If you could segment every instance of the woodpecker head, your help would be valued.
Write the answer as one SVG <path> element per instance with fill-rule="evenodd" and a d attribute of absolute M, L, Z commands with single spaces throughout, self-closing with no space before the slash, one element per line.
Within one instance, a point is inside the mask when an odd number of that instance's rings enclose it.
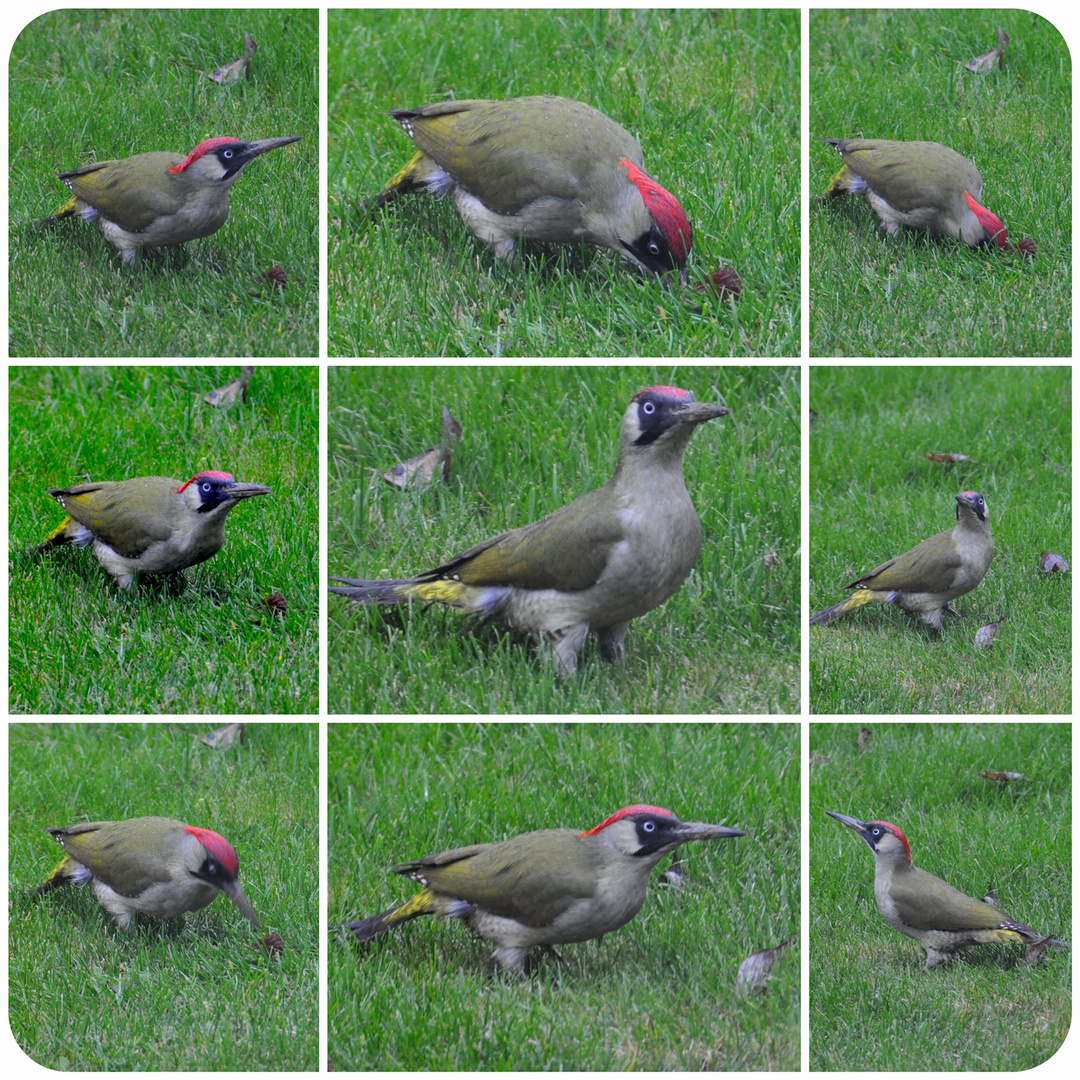
<path fill-rule="evenodd" d="M 231 844 L 219 834 L 210 830 L 184 825 L 182 830 L 190 835 L 183 845 L 184 864 L 187 873 L 208 885 L 225 893 L 238 907 L 252 926 L 257 926 L 257 919 L 238 879 L 239 867 L 237 854 Z"/>
<path fill-rule="evenodd" d="M 965 191 L 964 196 L 970 208 L 987 234 L 982 242 L 983 246 L 994 246 L 1011 249 L 1007 239 L 1007 231 L 1001 220 L 992 212 L 977 202 L 969 192 Z"/>
<path fill-rule="evenodd" d="M 957 522 L 963 520 L 972 525 L 985 525 L 988 521 L 988 511 L 983 497 L 977 492 L 960 492 L 956 497 L 957 505 Z"/>
<path fill-rule="evenodd" d="M 231 509 L 243 499 L 270 493 L 270 488 L 264 485 L 236 482 L 231 474 L 218 471 L 205 471 L 196 475 L 178 488 L 173 489 L 175 494 L 182 495 L 188 508 L 198 514 L 211 514 L 219 510 L 226 512 Z"/>
<path fill-rule="evenodd" d="M 869 846 L 877 859 L 895 860 L 910 867 L 912 863 L 910 849 L 907 838 L 899 828 L 891 823 L 880 821 L 864 822 L 858 819 L 829 810 L 827 814 L 856 831 Z"/>
<path fill-rule="evenodd" d="M 637 804 L 619 810 L 593 829 L 581 833 L 581 838 L 601 837 L 613 845 L 620 854 L 647 861 L 650 867 L 666 854 L 689 841 L 741 836 L 746 835 L 739 830 L 701 823 L 684 823 L 670 811 L 653 805 Z"/>
<path fill-rule="evenodd" d="M 654 386 L 642 390 L 634 396 L 624 417 L 620 441 L 620 465 L 632 456 L 644 453 L 651 457 L 656 457 L 655 446 L 662 446 L 674 452 L 677 459 L 681 457 L 683 450 L 699 424 L 728 414 L 730 410 L 721 406 L 697 402 L 691 392 L 673 386 Z"/>
<path fill-rule="evenodd" d="M 258 156 L 270 150 L 298 141 L 299 136 L 266 139 L 251 143 L 229 137 L 212 138 L 201 143 L 180 163 L 169 166 L 169 173 L 175 176 L 189 176 L 205 183 L 216 182 L 228 187 L 238 179 L 245 166 Z"/>
<path fill-rule="evenodd" d="M 612 245 L 645 270 L 660 274 L 677 269 L 683 284 L 687 282 L 686 261 L 692 246 L 692 228 L 682 206 L 676 198 L 626 157 L 619 161 L 647 211 L 649 224 L 642 230 L 639 215 L 629 214 L 625 227 L 620 227 L 617 245 Z M 633 235 L 623 235 L 628 226 Z"/>

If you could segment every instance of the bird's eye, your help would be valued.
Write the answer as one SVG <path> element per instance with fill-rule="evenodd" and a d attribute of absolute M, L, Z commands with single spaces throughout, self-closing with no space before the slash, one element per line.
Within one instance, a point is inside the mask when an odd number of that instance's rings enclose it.
<path fill-rule="evenodd" d="M 656 411 L 656 405 L 651 401 L 645 401 L 642 406 L 642 410 L 645 415 L 650 416 Z"/>
<path fill-rule="evenodd" d="M 206 492 L 210 492 L 212 489 L 212 484 L 208 481 L 204 481 L 202 485 L 202 489 Z"/>
<path fill-rule="evenodd" d="M 652 821 L 647 819 L 642 825 L 643 831 L 649 833 L 655 831 L 657 825 Z"/>
<path fill-rule="evenodd" d="M 226 159 L 231 160 L 234 155 L 234 150 L 228 149 L 224 151 L 222 156 Z"/>
<path fill-rule="evenodd" d="M 661 251 L 659 243 L 654 242 L 650 242 L 649 247 L 650 253 L 655 256 L 659 256 Z"/>

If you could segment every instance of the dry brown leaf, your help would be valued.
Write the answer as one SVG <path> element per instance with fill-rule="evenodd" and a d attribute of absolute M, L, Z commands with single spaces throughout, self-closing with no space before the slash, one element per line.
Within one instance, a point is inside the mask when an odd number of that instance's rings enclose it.
<path fill-rule="evenodd" d="M 1008 618 L 1007 614 L 1001 619 L 984 625 L 979 628 L 976 634 L 975 642 L 978 647 L 985 648 L 991 647 L 999 629 Z"/>
<path fill-rule="evenodd" d="M 1049 935 L 1030 945 L 1026 951 L 1023 963 L 1028 966 L 1033 966 L 1039 963 L 1048 948 L 1056 944 L 1052 935 Z"/>
<path fill-rule="evenodd" d="M 737 300 L 741 294 L 743 285 L 739 274 L 733 267 L 723 267 L 707 275 L 704 281 L 695 286 L 696 291 L 705 291 L 708 287 L 721 301 L 730 297 Z"/>
<path fill-rule="evenodd" d="M 750 955 L 741 963 L 736 978 L 736 993 L 742 995 L 755 992 L 761 993 L 765 991 L 769 975 L 779 955 L 796 940 L 797 935 L 775 947 L 761 950 Z"/>
<path fill-rule="evenodd" d="M 946 463 L 956 463 L 971 460 L 967 455 L 950 453 L 928 453 L 924 456 L 931 460 Z"/>
<path fill-rule="evenodd" d="M 667 867 L 663 872 L 661 876 L 664 881 L 675 889 L 680 891 L 693 888 L 695 884 L 686 874 L 682 864 L 676 853 Z"/>
<path fill-rule="evenodd" d="M 403 490 L 409 486 L 426 485 L 435 478 L 437 470 L 442 466 L 442 478 L 445 482 L 449 477 L 451 469 L 452 449 L 461 439 L 463 431 L 461 424 L 453 417 L 447 407 L 443 405 L 442 416 L 442 440 L 439 446 L 431 447 L 405 462 L 397 464 L 385 472 L 383 478 L 390 484 Z"/>
<path fill-rule="evenodd" d="M 1069 571 L 1069 564 L 1062 556 L 1050 551 L 1044 551 L 1040 558 L 1040 567 L 1041 571 L 1048 574 L 1053 573 L 1064 573 Z"/>
<path fill-rule="evenodd" d="M 968 61 L 964 65 L 965 69 L 978 73 L 988 72 L 994 68 L 1003 66 L 1003 56 L 1005 48 L 1009 43 L 1009 38 L 1003 27 L 998 26 L 998 46 L 990 51 Z"/>
<path fill-rule="evenodd" d="M 274 932 L 266 935 L 262 938 L 261 945 L 268 955 L 272 956 L 279 956 L 285 949 L 285 943 L 282 937 Z"/>
<path fill-rule="evenodd" d="M 288 604 L 284 595 L 279 592 L 274 592 L 269 595 L 264 602 L 267 609 L 276 617 L 284 617 L 288 609 Z"/>
<path fill-rule="evenodd" d="M 203 400 L 212 406 L 219 407 L 226 407 L 234 404 L 237 399 L 246 399 L 246 391 L 248 383 L 254 372 L 254 366 L 246 366 L 241 369 L 241 376 L 222 387 L 218 388 L 203 396 Z"/>
<path fill-rule="evenodd" d="M 241 722 L 228 724 L 201 737 L 201 741 L 212 748 L 219 749 L 225 749 L 231 746 L 234 742 L 243 740 L 245 724 Z"/>
<path fill-rule="evenodd" d="M 233 82 L 250 77 L 251 63 L 257 51 L 258 47 L 254 40 L 246 31 L 244 37 L 244 51 L 241 57 L 208 73 L 209 78 L 219 84 Z"/>

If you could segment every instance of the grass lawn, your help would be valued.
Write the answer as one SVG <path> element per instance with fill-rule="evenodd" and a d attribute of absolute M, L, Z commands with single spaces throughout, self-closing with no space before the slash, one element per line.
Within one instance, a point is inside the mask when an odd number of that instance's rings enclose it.
<path fill-rule="evenodd" d="M 31 1058 L 48 1069 L 72 1072 L 309 1071 L 318 1069 L 318 846 L 319 824 L 317 724 L 248 725 L 244 741 L 214 750 L 199 741 L 213 725 L 143 724 L 6 724 L 9 772 L 9 1022 L 16 1041 Z M 87 820 L 115 820 L 159 814 L 219 832 L 237 849 L 242 885 L 261 923 L 257 935 L 227 897 L 219 897 L 207 908 L 164 922 L 137 916 L 127 931 L 119 931 L 88 890 L 62 889 L 35 900 L 32 893 L 64 855 L 58 843 L 42 831 Z M 285 950 L 273 959 L 260 948 L 260 934 L 280 934 Z"/>
<path fill-rule="evenodd" d="M 994 562 L 977 588 L 953 602 L 963 619 L 947 615 L 940 635 L 915 617 L 889 605 L 870 605 L 828 626 L 810 627 L 810 703 L 814 713 L 1018 713 L 1071 714 L 1072 650 L 1071 574 L 1044 574 L 1039 570 L 1041 552 L 1051 550 L 1071 561 L 1071 369 L 1067 367 L 907 367 L 867 368 L 812 367 L 809 382 L 809 404 L 817 412 L 810 434 L 810 612 L 820 611 L 849 595 L 842 585 L 955 524 L 956 493 L 975 490 L 986 498 L 995 544 Z M 1007 615 L 991 650 L 975 647 L 976 630 Z M 927 453 L 964 454 L 969 460 L 951 465 L 927 459 Z"/>
<path fill-rule="evenodd" d="M 1032 12 L 1017 10 L 927 10 L 811 10 L 810 15 L 810 185 L 812 195 L 821 195 L 841 163 L 835 151 L 820 139 L 856 137 L 941 142 L 975 162 L 983 178 L 982 203 L 1002 218 L 1013 240 L 1033 236 L 1039 251 L 1034 261 L 1001 252 L 972 251 L 957 241 L 906 230 L 898 238 L 887 238 L 866 200 L 844 197 L 810 209 L 810 356 L 943 357 L 1072 356 L 1071 64 L 1067 45 L 1053 25 Z M 1003 68 L 976 75 L 963 64 L 996 46 L 999 24 L 1011 35 Z"/>
<path fill-rule="evenodd" d="M 200 397 L 236 377 L 238 368 L 12 367 L 9 373 L 9 709 L 15 713 L 316 713 L 318 709 L 318 371 L 312 367 L 258 367 L 249 385 L 247 401 L 212 409 Z M 64 547 L 37 559 L 28 554 L 63 520 L 63 511 L 46 491 L 82 482 L 159 475 L 185 480 L 205 469 L 229 470 L 238 480 L 268 484 L 272 493 L 240 504 L 228 516 L 225 547 L 212 559 L 182 572 L 186 588 L 156 588 L 141 582 L 134 593 L 120 593 L 90 551 Z M 283 594 L 289 607 L 283 618 L 272 615 L 264 601 L 274 591 Z"/>
<path fill-rule="evenodd" d="M 795 10 L 330 10 L 328 27 L 329 347 L 330 356 L 797 356 L 800 345 L 799 11 Z M 357 205 L 378 193 L 415 152 L 411 142 L 385 111 L 452 98 L 505 98 L 553 93 L 585 101 L 623 125 L 643 144 L 646 169 L 681 201 L 695 230 L 690 272 L 694 283 L 724 264 L 736 268 L 745 288 L 736 305 L 631 274 L 609 250 L 533 245 L 510 266 L 500 265 L 458 217 L 452 203 L 413 195 L 371 220 Z"/>
<path fill-rule="evenodd" d="M 628 925 L 598 941 L 563 946 L 566 967 L 538 951 L 532 976 L 525 980 L 494 971 L 487 959 L 492 947 L 456 921 L 421 918 L 367 945 L 330 938 L 328 970 L 328 1051 L 331 1069 L 392 1071 L 797 1070 L 799 1065 L 799 948 L 783 953 L 766 993 L 742 998 L 734 990 L 737 969 L 748 953 L 786 941 L 799 928 L 799 729 L 797 724 L 358 725 L 330 723 L 328 733 L 329 923 L 372 915 L 410 897 L 419 886 L 385 871 L 390 864 L 471 843 L 503 840 L 519 833 L 550 827 L 592 828 L 620 807 L 640 802 L 664 806 L 683 818 L 740 828 L 746 837 L 683 846 L 679 856 L 692 887 L 672 893 L 655 872 L 642 911 Z"/>
<path fill-rule="evenodd" d="M 317 356 L 319 352 L 318 196 L 318 11 L 207 8 L 148 10 L 57 10 L 40 16 L 25 28 L 13 46 L 9 63 L 10 147 L 9 350 L 13 357 L 191 356 Z M 175 248 L 146 249 L 128 266 L 95 225 L 71 219 L 45 231 L 34 223 L 56 212 L 70 194 L 56 176 L 88 163 L 162 150 L 185 154 L 205 139 L 226 135 L 250 141 L 279 136 L 300 135 L 302 141 L 270 152 L 248 166 L 232 188 L 230 218 L 216 234 Z M 258 45 L 249 79 L 218 84 L 205 74 L 241 56 L 247 31 Z M 288 285 L 279 289 L 265 277 L 275 265 L 285 270 Z"/>
<path fill-rule="evenodd" d="M 621 418 L 634 392 L 653 384 L 677 384 L 734 411 L 697 431 L 685 455 L 686 483 L 704 524 L 704 550 L 689 580 L 665 605 L 631 624 L 623 664 L 604 665 L 592 643 L 585 646 L 576 678 L 560 685 L 550 664 L 535 648 L 446 608 L 370 609 L 330 596 L 328 684 L 331 713 L 799 712 L 799 380 L 797 368 L 532 367 L 520 368 L 331 367 L 329 371 L 329 573 L 349 577 L 401 577 L 422 572 L 507 529 L 532 522 L 606 481 L 614 471 Z M 449 482 L 402 492 L 383 481 L 382 472 L 439 442 L 440 415 L 445 404 L 464 427 Z"/>
<path fill-rule="evenodd" d="M 1022 945 L 978 946 L 927 972 L 923 947 L 889 927 L 875 909 L 873 857 L 869 847 L 850 829 L 825 815 L 830 809 L 865 820 L 889 820 L 906 833 L 915 865 L 977 898 L 993 889 L 1003 912 L 1047 935 L 1071 936 L 1071 724 L 875 724 L 859 749 L 859 725 L 815 723 L 810 729 L 810 1069 L 819 1071 L 1018 1073 L 1045 1062 L 1061 1047 L 1071 1023 L 1071 952 L 1048 952 L 1036 967 L 1024 966 Z M 1017 772 L 1030 779 L 1001 784 L 978 776 L 985 771 Z"/>

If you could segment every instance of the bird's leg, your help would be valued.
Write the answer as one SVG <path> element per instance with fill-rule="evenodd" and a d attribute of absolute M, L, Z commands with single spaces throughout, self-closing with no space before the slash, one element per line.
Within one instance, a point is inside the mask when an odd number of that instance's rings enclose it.
<path fill-rule="evenodd" d="M 612 662 L 623 659 L 624 654 L 624 643 L 628 628 L 630 622 L 624 622 L 597 630 L 602 659 Z"/>
<path fill-rule="evenodd" d="M 558 633 L 554 638 L 555 642 L 554 650 L 558 677 L 562 679 L 573 677 L 576 672 L 577 664 L 577 656 L 584 644 L 589 631 L 588 623 L 581 623 L 570 627 Z"/>

